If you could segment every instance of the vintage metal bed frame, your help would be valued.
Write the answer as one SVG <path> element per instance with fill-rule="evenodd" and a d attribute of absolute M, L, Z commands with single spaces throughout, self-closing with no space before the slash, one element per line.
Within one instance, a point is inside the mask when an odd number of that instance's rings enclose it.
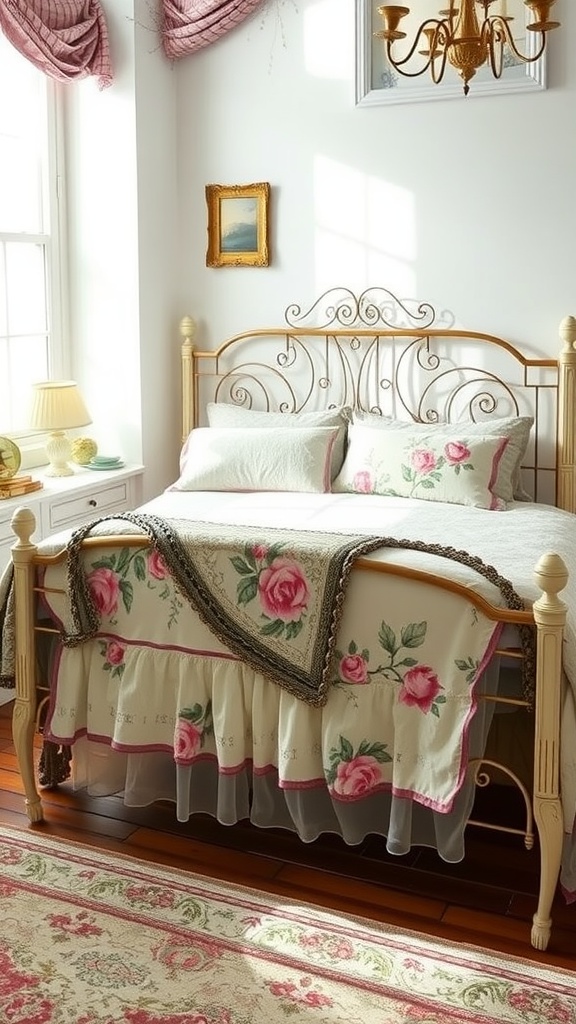
<path fill-rule="evenodd" d="M 532 411 L 535 419 L 533 449 L 524 469 L 533 486 L 535 500 L 547 492 L 558 507 L 576 514 L 576 318 L 567 316 L 560 325 L 561 350 L 557 359 L 530 358 L 502 338 L 457 328 L 450 313 L 438 313 L 426 303 L 402 302 L 385 289 L 371 288 L 357 296 L 345 288 L 329 290 L 306 311 L 294 304 L 287 308 L 283 327 L 241 332 L 209 352 L 195 349 L 196 323 L 188 316 L 181 321 L 182 401 L 182 437 L 202 422 L 207 400 L 231 401 L 243 407 L 299 411 L 341 404 L 424 422 L 516 414 Z M 537 824 L 540 844 L 540 880 L 538 904 L 530 938 L 535 949 L 546 950 L 551 930 L 551 908 L 559 876 L 563 837 L 563 818 L 559 783 L 560 711 L 563 682 L 562 647 L 567 608 L 558 596 L 569 579 L 564 562 L 554 553 L 544 553 L 535 568 L 535 580 L 542 594 L 530 610 L 518 611 L 495 606 L 458 583 L 397 564 L 358 560 L 360 569 L 407 576 L 461 593 L 495 621 L 536 627 L 536 673 L 534 695 L 534 782 L 531 796 L 515 774 L 498 764 L 522 790 L 527 809 L 526 830 L 503 828 L 522 835 L 527 848 L 533 845 L 532 813 Z M 17 540 L 12 549 L 15 599 L 16 697 L 13 716 L 13 736 L 30 822 L 42 821 L 42 805 L 35 778 L 33 744 L 38 718 L 37 663 L 35 653 L 36 568 L 66 557 L 66 552 L 44 556 L 30 540 L 36 524 L 31 510 L 19 508 L 11 521 Z M 134 534 L 86 539 L 85 545 L 142 545 L 150 541 Z M 470 764 L 477 783 L 482 785 L 493 762 L 479 761 Z M 456 352 L 480 352 L 471 365 L 454 361 Z M 496 697 L 495 699 L 529 707 L 530 701 Z M 507 377 L 492 368 L 499 362 L 508 363 Z M 263 361 L 262 349 L 274 356 Z M 545 436 L 552 426 L 554 439 Z"/>

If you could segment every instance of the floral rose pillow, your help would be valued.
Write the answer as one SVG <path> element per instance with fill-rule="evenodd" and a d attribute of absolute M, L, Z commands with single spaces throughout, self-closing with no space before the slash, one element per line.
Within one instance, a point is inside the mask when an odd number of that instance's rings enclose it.
<path fill-rule="evenodd" d="M 402 431 L 388 433 L 376 428 L 354 425 L 349 428 L 349 446 L 342 470 L 333 484 L 333 491 L 375 494 L 414 498 L 467 505 L 501 511 L 507 505 L 494 491 L 499 463 L 508 442 L 508 438 L 497 436 L 467 436 L 464 425 L 461 437 L 456 435 L 453 428 L 445 435 L 436 428 L 431 434 Z"/>

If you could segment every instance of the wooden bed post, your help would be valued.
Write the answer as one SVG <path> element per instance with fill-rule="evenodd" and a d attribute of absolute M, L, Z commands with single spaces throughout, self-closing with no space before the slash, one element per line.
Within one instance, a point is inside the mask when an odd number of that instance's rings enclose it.
<path fill-rule="evenodd" d="M 197 416 L 197 411 L 195 407 L 194 374 L 194 353 L 193 338 L 197 325 L 191 316 L 184 316 L 180 323 L 180 332 L 183 338 L 181 349 L 182 399 L 182 444 L 185 441 L 192 429 L 196 426 Z"/>
<path fill-rule="evenodd" d="M 31 823 L 40 822 L 44 816 L 35 778 L 33 753 L 37 699 L 36 694 L 36 669 L 34 623 L 34 569 L 32 562 L 38 547 L 29 541 L 36 527 L 35 516 L 29 508 L 18 508 L 12 517 L 11 526 L 18 539 L 11 550 L 14 568 L 15 627 L 15 661 L 16 697 L 12 721 L 13 738 L 19 771 L 24 784 L 26 810 Z"/>
<path fill-rule="evenodd" d="M 538 906 L 533 921 L 531 940 L 535 949 L 546 950 L 551 929 L 551 909 L 560 871 L 563 840 L 563 817 L 560 796 L 559 774 L 560 756 L 560 709 L 563 678 L 562 667 L 563 632 L 566 620 L 566 606 L 557 595 L 567 584 L 568 574 L 565 564 L 558 555 L 548 553 L 540 559 L 535 570 L 535 582 L 544 593 L 532 606 L 537 629 L 536 695 L 535 706 L 534 814 L 540 839 L 540 882 Z"/>
<path fill-rule="evenodd" d="M 576 317 L 568 316 L 560 323 L 560 337 L 563 342 L 563 348 L 558 357 L 559 377 L 558 410 L 557 466 L 557 506 L 567 511 L 576 513 L 576 342 Z"/>

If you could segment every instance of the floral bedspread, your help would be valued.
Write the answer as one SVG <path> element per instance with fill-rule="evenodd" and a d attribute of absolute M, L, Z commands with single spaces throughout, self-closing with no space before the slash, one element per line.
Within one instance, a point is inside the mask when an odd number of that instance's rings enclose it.
<path fill-rule="evenodd" d="M 184 597 L 158 551 L 127 547 L 113 549 L 90 548 L 82 554 L 85 576 L 100 619 L 95 638 L 75 647 L 61 647 L 55 662 L 47 738 L 71 746 L 80 735 L 125 752 L 171 751 L 178 766 L 212 758 L 222 773 L 243 772 L 248 764 L 256 775 L 276 770 L 281 788 L 326 787 L 335 800 L 350 801 L 384 789 L 442 812 L 450 811 L 466 772 L 468 730 L 477 705 L 477 682 L 496 644 L 500 628 L 456 594 L 384 574 L 352 570 L 330 663 L 328 700 L 323 707 L 311 707 L 273 684 L 243 661 L 212 631 Z M 287 647 L 297 638 L 312 589 L 303 568 L 288 550 L 277 551 L 264 532 L 230 558 L 234 602 L 254 605 L 261 628 Z M 51 609 L 65 626 L 71 621 L 64 570 L 51 566 L 45 571 Z"/>
<path fill-rule="evenodd" d="M 311 706 L 323 706 L 328 695 L 330 659 L 349 574 L 355 559 L 384 545 L 387 539 L 368 535 L 326 531 L 303 531 L 293 528 L 266 528 L 173 519 L 137 512 L 127 512 L 91 522 L 74 532 L 67 548 L 67 569 L 74 633 L 65 632 L 64 641 L 69 647 L 92 637 L 101 626 L 93 566 L 89 582 L 81 558 L 83 541 L 108 522 L 125 523 L 150 539 L 157 559 L 205 624 L 244 662 Z"/>

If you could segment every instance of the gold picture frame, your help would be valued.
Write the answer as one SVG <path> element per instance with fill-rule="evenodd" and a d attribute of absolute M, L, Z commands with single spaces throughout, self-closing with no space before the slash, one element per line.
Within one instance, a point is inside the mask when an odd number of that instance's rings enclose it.
<path fill-rule="evenodd" d="M 270 186 L 266 181 L 252 184 L 227 186 L 209 183 L 205 188 L 208 211 L 208 244 L 206 256 L 206 266 L 211 267 L 236 266 L 269 266 L 268 213 Z"/>

